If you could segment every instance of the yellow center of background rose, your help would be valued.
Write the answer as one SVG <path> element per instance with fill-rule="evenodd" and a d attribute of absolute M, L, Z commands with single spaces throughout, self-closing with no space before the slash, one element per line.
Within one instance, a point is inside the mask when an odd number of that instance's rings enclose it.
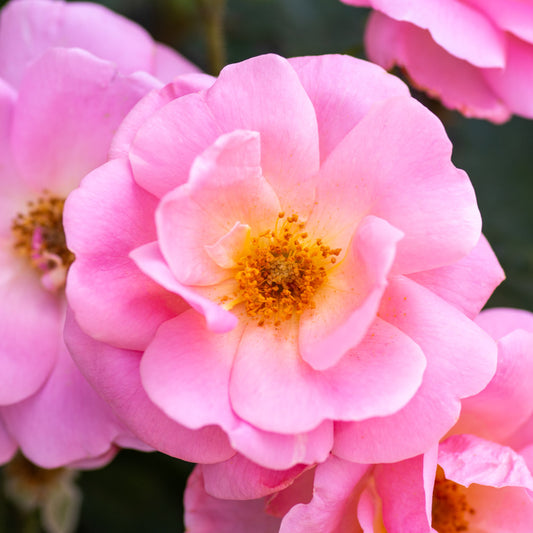
<path fill-rule="evenodd" d="M 74 254 L 67 248 L 63 224 L 63 215 L 64 199 L 50 194 L 46 191 L 37 200 L 27 202 L 27 210 L 22 213 L 18 213 L 12 222 L 11 228 L 14 239 L 14 247 L 16 252 L 28 260 L 31 265 L 41 274 L 53 271 L 60 271 L 64 282 L 64 274 L 74 260 Z"/>
<path fill-rule="evenodd" d="M 432 513 L 432 527 L 440 533 L 448 533 L 469 532 L 469 518 L 476 512 L 468 503 L 466 495 L 466 488 L 452 481 L 446 479 L 442 469 L 439 465 L 437 472 L 433 494 Z"/>

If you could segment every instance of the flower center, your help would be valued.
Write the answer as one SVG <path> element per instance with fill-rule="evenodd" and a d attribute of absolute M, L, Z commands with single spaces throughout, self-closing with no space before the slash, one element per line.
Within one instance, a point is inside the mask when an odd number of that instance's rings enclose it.
<path fill-rule="evenodd" d="M 35 201 L 29 201 L 25 212 L 16 214 L 11 227 L 14 238 L 14 249 L 21 256 L 27 259 L 31 266 L 41 274 L 41 281 L 46 290 L 55 291 L 64 287 L 67 271 L 74 259 L 74 254 L 67 248 L 63 224 L 63 215 L 64 199 L 50 194 L 46 191 Z"/>
<path fill-rule="evenodd" d="M 432 512 L 432 526 L 438 533 L 448 533 L 467 532 L 469 529 L 469 519 L 476 512 L 468 503 L 466 496 L 466 488 L 445 478 L 442 468 L 438 466 L 433 495 Z"/>
<path fill-rule="evenodd" d="M 341 249 L 332 249 L 322 243 L 321 239 L 312 240 L 304 230 L 305 223 L 299 222 L 298 216 L 294 214 L 286 218 L 284 213 L 279 213 L 274 230 L 269 230 L 257 237 L 252 239 L 250 252 L 238 261 L 238 271 L 235 277 L 239 287 L 238 302 L 244 302 L 246 311 L 250 317 L 258 319 L 258 325 L 262 326 L 267 322 L 271 322 L 276 326 L 296 315 L 300 315 L 306 309 L 315 308 L 314 295 L 327 277 L 327 271 L 336 261 Z"/>

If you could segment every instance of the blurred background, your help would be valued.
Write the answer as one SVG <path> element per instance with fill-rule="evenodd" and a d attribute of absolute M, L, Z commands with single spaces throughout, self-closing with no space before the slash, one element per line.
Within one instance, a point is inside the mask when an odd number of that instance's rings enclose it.
<path fill-rule="evenodd" d="M 347 6 L 336 0 L 109 0 L 99 2 L 145 27 L 155 39 L 172 46 L 207 72 L 216 73 L 223 64 L 240 61 L 258 54 L 274 52 L 287 57 L 331 53 L 345 53 L 364 58 L 363 31 L 368 11 Z M 488 305 L 518 307 L 533 311 L 533 121 L 516 118 L 501 126 L 464 118 L 458 114 L 444 109 L 437 103 L 423 99 L 424 103 L 441 118 L 454 145 L 454 163 L 468 173 L 474 185 L 484 223 L 484 232 L 495 251 L 507 275 L 507 279 L 496 291 Z M 106 468 L 81 473 L 77 479 L 83 497 L 77 533 L 174 533 L 183 531 L 181 500 L 187 477 L 193 466 L 157 453 L 122 451 Z M 38 517 L 22 520 L 10 502 L 0 493 L 0 533 L 41 533 Z M 7 2 L 0 0 L 0 7 Z"/>

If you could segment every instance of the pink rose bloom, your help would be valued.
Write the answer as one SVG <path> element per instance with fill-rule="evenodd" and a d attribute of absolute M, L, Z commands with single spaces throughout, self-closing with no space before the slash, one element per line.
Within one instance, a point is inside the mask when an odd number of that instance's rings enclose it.
<path fill-rule="evenodd" d="M 439 120 L 409 96 L 406 85 L 373 64 L 340 55 L 287 60 L 270 54 L 226 67 L 210 87 L 194 91 L 178 81 L 144 99 L 129 115 L 113 141 L 112 160 L 89 174 L 65 204 L 67 243 L 77 258 L 70 269 L 67 292 L 76 319 L 66 326 L 67 342 L 84 373 L 134 432 L 151 445 L 168 453 L 174 427 L 162 418 L 157 423 L 130 407 L 133 399 L 156 406 L 171 421 L 191 429 L 221 427 L 234 449 L 261 465 L 277 469 L 323 461 L 332 450 L 341 457 L 360 462 L 395 461 L 424 452 L 457 421 L 461 398 L 479 392 L 493 376 L 496 362 L 496 343 L 472 320 L 502 277 L 501 269 L 480 231 L 480 219 L 469 177 L 450 162 L 451 145 Z"/>
<path fill-rule="evenodd" d="M 463 401 L 463 410 L 458 423 L 454 428 L 454 432 L 469 432 L 511 447 L 525 458 L 529 468 L 533 473 L 533 396 L 531 392 L 531 383 L 533 379 L 533 313 L 523 310 L 504 308 L 497 308 L 484 311 L 476 318 L 476 322 L 484 328 L 498 343 L 498 364 L 496 373 L 490 383 L 481 393 Z"/>
<path fill-rule="evenodd" d="M 67 305 L 64 290 L 66 273 L 75 256 L 66 246 L 62 222 L 63 201 L 85 174 L 105 161 L 112 136 L 121 120 L 140 98 L 163 83 L 146 73 L 121 73 L 144 68 L 151 57 L 151 70 L 156 73 L 160 48 L 136 25 L 96 5 L 28 0 L 10 3 L 2 11 L 0 17 L 0 408 L 0 462 L 12 454 L 15 441 L 29 460 L 43 467 L 54 467 L 70 463 L 93 465 L 107 460 L 114 454 L 115 444 L 141 446 L 117 420 L 109 408 L 84 379 L 69 356 L 62 333 Z M 54 44 L 84 46 L 111 59 L 118 50 L 139 50 L 129 58 L 121 51 L 115 63 L 99 58 L 80 48 L 53 48 Z M 174 65 L 178 74 L 185 61 L 166 49 L 164 62 L 169 68 Z M 110 39 L 101 39 L 103 28 L 110 33 Z"/>
<path fill-rule="evenodd" d="M 466 116 L 486 119 L 499 123 L 509 120 L 511 113 L 533 119 L 533 103 L 531 88 L 533 81 L 533 2 L 529 0 L 438 0 L 430 3 L 423 0 L 341 0 L 348 4 L 373 8 L 366 30 L 365 41 L 367 54 L 370 59 L 388 69 L 396 65 L 403 67 L 415 85 L 433 97 L 440 99 L 445 106 L 459 111 Z"/>
<path fill-rule="evenodd" d="M 277 492 L 257 486 L 266 496 L 252 500 L 234 500 L 220 499 L 211 495 L 212 482 L 199 465 L 191 474 L 185 494 L 185 523 L 190 533 L 246 533 L 250 531 L 289 533 L 452 533 L 463 531 L 530 533 L 533 520 L 533 478 L 523 458 L 510 448 L 472 435 L 454 435 L 423 455 L 393 464 L 366 465 L 354 463 L 331 456 L 323 463 L 293 479 L 291 483 L 278 483 Z"/>

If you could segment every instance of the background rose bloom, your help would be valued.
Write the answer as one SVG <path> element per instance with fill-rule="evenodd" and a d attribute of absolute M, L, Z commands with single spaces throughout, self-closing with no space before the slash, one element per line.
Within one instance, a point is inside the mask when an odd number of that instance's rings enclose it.
<path fill-rule="evenodd" d="M 479 392 L 493 375 L 496 352 L 492 339 L 471 321 L 503 275 L 480 230 L 480 219 L 468 176 L 450 163 L 451 146 L 439 121 L 408 94 L 406 86 L 374 65 L 347 57 L 333 56 L 287 60 L 271 54 L 226 67 L 211 87 L 193 92 L 178 82 L 146 98 L 130 115 L 113 141 L 112 160 L 88 175 L 66 203 L 65 220 L 68 243 L 77 258 L 69 272 L 67 291 L 79 328 L 70 320 L 66 332 L 68 343 L 85 374 L 134 431 L 154 447 L 168 451 L 172 427 L 140 416 L 124 401 L 146 396 L 172 420 L 193 429 L 220 425 L 237 451 L 262 465 L 281 469 L 325 459 L 331 448 L 342 457 L 369 462 L 397 460 L 423 452 L 452 426 L 459 412 L 460 398 Z"/>
<path fill-rule="evenodd" d="M 94 5 L 30 0 L 8 4 L 0 15 L 0 286 L 0 410 L 6 429 L 28 458 L 41 466 L 53 467 L 67 463 L 100 457 L 106 462 L 113 453 L 113 442 L 145 447 L 130 436 L 77 370 L 67 351 L 62 335 L 66 306 L 64 291 L 65 278 L 73 256 L 66 246 L 62 223 L 62 211 L 65 198 L 85 174 L 105 160 L 111 137 L 122 119 L 138 100 L 150 90 L 161 86 L 161 82 L 147 73 L 123 74 L 116 64 L 99 58 L 82 49 L 53 48 L 54 44 L 85 46 L 111 59 L 119 51 L 116 61 L 128 71 L 141 70 L 146 64 L 156 74 L 160 49 L 141 28 L 103 8 Z M 165 65 L 180 73 L 188 62 L 164 48 Z M 125 66 L 127 44 L 138 51 Z M 103 26 L 114 36 L 108 40 L 100 38 Z"/>
<path fill-rule="evenodd" d="M 205 533 L 216 530 L 222 533 L 254 531 L 288 533 L 403 533 L 407 531 L 421 533 L 461 531 L 473 530 L 487 532 L 506 531 L 529 532 L 533 516 L 533 501 L 528 493 L 533 487 L 533 479 L 522 457 L 510 448 L 469 435 L 454 435 L 424 455 L 396 463 L 376 465 L 362 465 L 332 457 L 300 476 L 287 488 L 259 499 L 245 501 L 218 499 L 206 492 L 202 470 L 198 465 L 189 480 L 185 496 L 185 523 L 190 533 Z"/>
<path fill-rule="evenodd" d="M 533 101 L 531 97 L 531 85 L 533 77 L 533 4 L 530 0 L 440 0 L 430 4 L 421 0 L 341 0 L 348 4 L 375 8 L 368 22 L 365 39 L 366 51 L 370 59 L 388 69 L 396 65 L 402 67 L 416 86 L 442 101 L 445 106 L 458 110 L 467 116 L 487 119 L 497 123 L 506 121 L 512 113 L 533 119 Z"/>

